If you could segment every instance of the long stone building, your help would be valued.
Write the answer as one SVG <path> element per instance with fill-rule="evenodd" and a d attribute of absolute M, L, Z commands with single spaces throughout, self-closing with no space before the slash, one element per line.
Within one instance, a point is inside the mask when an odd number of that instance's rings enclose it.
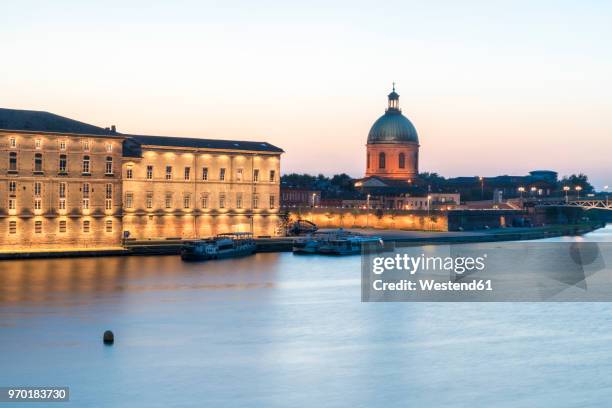
<path fill-rule="evenodd" d="M 0 152 L 5 158 L 0 161 L 0 249 L 5 250 L 25 248 L 35 249 L 77 247 L 118 247 L 124 237 L 143 239 L 204 237 L 224 232 L 252 232 L 258 236 L 278 235 L 280 225 L 279 211 L 280 159 L 282 149 L 264 142 L 253 142 L 120 134 L 113 128 L 101 128 L 45 112 L 0 109 Z"/>

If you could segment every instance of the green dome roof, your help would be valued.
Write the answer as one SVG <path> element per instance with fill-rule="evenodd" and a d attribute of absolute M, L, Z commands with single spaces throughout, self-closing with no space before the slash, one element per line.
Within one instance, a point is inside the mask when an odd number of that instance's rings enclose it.
<path fill-rule="evenodd" d="M 390 108 L 375 122 L 370 130 L 367 143 L 401 143 L 408 142 L 419 143 L 416 129 L 409 119 L 404 116 L 399 109 L 394 109 Z"/>

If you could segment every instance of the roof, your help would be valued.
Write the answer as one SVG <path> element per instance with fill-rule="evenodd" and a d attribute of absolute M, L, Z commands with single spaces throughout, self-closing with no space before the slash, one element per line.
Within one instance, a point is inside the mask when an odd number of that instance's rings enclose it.
<path fill-rule="evenodd" d="M 142 145 L 176 147 L 212 149 L 242 150 L 276 152 L 280 153 L 285 152 L 280 148 L 265 142 L 243 141 L 212 139 L 189 138 L 181 137 L 155 136 L 137 135 L 126 135 Z"/>
<path fill-rule="evenodd" d="M 398 109 L 389 108 L 383 116 L 382 116 L 375 122 L 370 130 L 367 143 L 369 144 L 378 143 L 403 143 L 407 142 L 414 143 L 418 143 L 418 137 L 416 129 L 409 119 L 404 116 Z"/>
<path fill-rule="evenodd" d="M 43 111 L 24 110 L 0 108 L 0 129 L 20 131 L 32 131 L 81 134 L 96 135 L 108 135 L 112 134 L 110 130 L 71 119 L 58 115 Z"/>
<path fill-rule="evenodd" d="M 144 145 L 191 148 L 237 150 L 282 153 L 282 149 L 266 142 L 208 139 L 162 136 L 153 136 L 124 134 L 54 114 L 42 111 L 10 109 L 0 108 L 0 129 L 18 131 L 61 133 L 94 135 L 117 136 L 128 138 L 140 144 Z M 137 147 L 133 143 L 129 146 L 134 152 L 127 152 L 126 156 L 138 156 Z"/>

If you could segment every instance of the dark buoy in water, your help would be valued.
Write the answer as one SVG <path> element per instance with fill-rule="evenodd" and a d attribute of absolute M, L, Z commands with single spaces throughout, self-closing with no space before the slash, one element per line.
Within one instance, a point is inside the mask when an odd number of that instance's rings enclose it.
<path fill-rule="evenodd" d="M 114 343 L 114 335 L 112 331 L 108 330 L 104 332 L 103 336 L 103 340 L 104 344 L 111 345 Z"/>

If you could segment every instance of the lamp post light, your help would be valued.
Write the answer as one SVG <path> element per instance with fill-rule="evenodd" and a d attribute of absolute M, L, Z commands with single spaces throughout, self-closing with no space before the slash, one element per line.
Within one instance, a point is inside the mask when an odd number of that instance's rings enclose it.
<path fill-rule="evenodd" d="M 433 196 L 429 195 L 427 197 L 427 204 L 428 216 L 430 215 L 431 205 L 431 201 L 432 197 Z"/>
<path fill-rule="evenodd" d="M 576 186 L 575 189 L 577 193 L 577 200 L 581 199 L 580 198 L 580 192 L 582 189 L 582 187 L 580 186 Z"/>
<path fill-rule="evenodd" d="M 525 187 L 521 186 L 517 188 L 519 189 L 518 190 L 520 194 L 520 198 L 522 201 L 523 197 L 523 193 L 525 192 Z"/>
<path fill-rule="evenodd" d="M 366 207 L 366 227 L 369 227 L 369 217 L 370 203 L 370 199 L 371 195 L 369 194 L 367 194 Z"/>
<path fill-rule="evenodd" d="M 570 189 L 570 187 L 569 186 L 565 186 L 564 185 L 563 190 L 565 193 L 565 202 L 567 203 L 569 202 L 568 193 Z"/>
<path fill-rule="evenodd" d="M 530 188 L 531 195 L 534 196 L 536 191 L 537 191 L 537 188 L 534 186 Z"/>
<path fill-rule="evenodd" d="M 316 203 L 315 205 L 316 201 L 316 193 L 312 193 L 312 207 L 315 207 Z"/>
<path fill-rule="evenodd" d="M 604 186 L 604 191 L 606 194 L 606 207 L 609 206 L 608 190 L 609 186 L 607 185 Z"/>
<path fill-rule="evenodd" d="M 482 176 L 480 176 L 479 179 L 481 187 L 481 199 L 484 199 L 484 177 Z"/>

